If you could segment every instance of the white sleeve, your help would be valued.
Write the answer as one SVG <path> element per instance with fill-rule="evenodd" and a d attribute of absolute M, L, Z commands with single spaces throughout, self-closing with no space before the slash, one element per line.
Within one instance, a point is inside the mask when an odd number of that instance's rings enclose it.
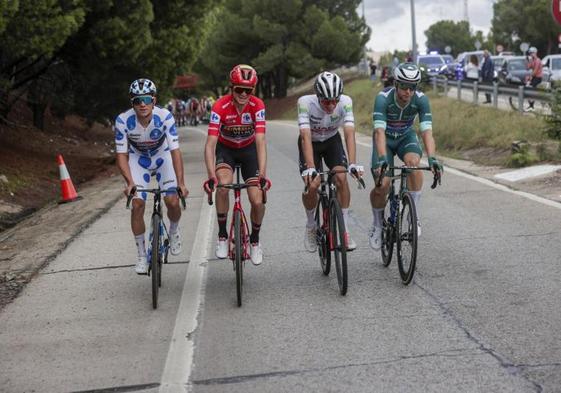
<path fill-rule="evenodd" d="M 173 114 L 166 110 L 167 114 L 164 121 L 164 128 L 168 145 L 170 151 L 175 150 L 179 148 L 178 133 Z"/>
<path fill-rule="evenodd" d="M 117 153 L 128 153 L 128 145 L 127 130 L 125 122 L 118 116 L 115 121 L 114 129 L 115 135 L 115 144 Z"/>
<path fill-rule="evenodd" d="M 300 97 L 298 100 L 297 104 L 298 116 L 298 124 L 300 129 L 305 128 L 310 128 L 309 111 L 309 107 L 304 97 Z"/>
<path fill-rule="evenodd" d="M 344 118 L 344 125 L 350 125 L 354 126 L 354 117 L 352 105 L 352 99 L 348 96 L 343 95 L 341 98 L 341 103 L 343 104 Z"/>

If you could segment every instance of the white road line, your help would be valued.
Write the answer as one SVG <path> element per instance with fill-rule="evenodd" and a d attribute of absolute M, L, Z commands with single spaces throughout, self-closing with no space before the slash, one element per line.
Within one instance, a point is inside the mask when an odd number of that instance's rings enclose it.
<path fill-rule="evenodd" d="M 204 285 L 203 279 L 206 268 L 206 264 L 208 257 L 208 245 L 213 227 L 213 210 L 210 205 L 203 201 L 197 230 L 183 288 L 174 328 L 162 377 L 159 393 L 184 393 L 188 391 L 187 384 L 192 370 L 194 342 L 191 336 L 198 324 L 197 317 L 199 312 Z"/>
<path fill-rule="evenodd" d="M 480 183 L 504 192 L 506 192 L 523 197 L 528 199 L 554 208 L 561 209 L 561 203 L 550 200 L 530 193 L 511 189 L 503 185 L 494 182 L 490 180 L 466 173 L 456 169 L 446 166 L 443 173 L 451 173 L 457 176 L 463 177 Z M 357 144 L 365 147 L 372 148 L 372 144 L 356 140 Z M 297 126 L 293 123 L 282 121 L 275 121 L 276 123 L 280 123 L 284 125 Z M 426 163 L 423 159 L 423 164 L 426 165 Z"/>

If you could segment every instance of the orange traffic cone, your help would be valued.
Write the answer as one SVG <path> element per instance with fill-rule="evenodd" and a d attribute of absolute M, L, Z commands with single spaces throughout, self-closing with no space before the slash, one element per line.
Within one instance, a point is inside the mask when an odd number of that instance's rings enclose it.
<path fill-rule="evenodd" d="M 58 153 L 57 157 L 57 161 L 59 168 L 61 186 L 62 196 L 62 200 L 58 202 L 63 203 L 74 201 L 79 198 L 72 182 L 70 176 L 63 159 L 62 155 Z"/>

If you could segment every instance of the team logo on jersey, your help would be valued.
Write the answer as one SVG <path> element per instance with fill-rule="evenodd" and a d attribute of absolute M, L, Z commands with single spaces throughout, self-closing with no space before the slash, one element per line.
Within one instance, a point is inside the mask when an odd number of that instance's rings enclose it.
<path fill-rule="evenodd" d="M 243 113 L 241 117 L 241 120 L 242 124 L 250 124 L 252 123 L 251 116 L 249 113 Z"/>
<path fill-rule="evenodd" d="M 124 137 L 123 133 L 120 130 L 116 129 L 115 130 L 115 136 L 116 140 L 122 140 Z"/>
<path fill-rule="evenodd" d="M 211 123 L 216 123 L 217 125 L 220 121 L 220 117 L 216 112 L 212 112 L 210 120 Z"/>
<path fill-rule="evenodd" d="M 150 135 L 151 139 L 156 140 L 157 140 L 161 137 L 162 133 L 163 132 L 159 129 L 155 129 L 151 131 Z"/>
<path fill-rule="evenodd" d="M 331 115 L 330 118 L 331 122 L 337 122 L 335 121 L 339 120 L 339 116 L 337 115 Z"/>
<path fill-rule="evenodd" d="M 303 106 L 298 106 L 298 112 L 299 114 L 303 114 L 308 113 L 308 111 L 307 107 Z"/>
<path fill-rule="evenodd" d="M 256 120 L 259 121 L 264 121 L 265 119 L 265 109 L 262 109 L 256 113 Z"/>
<path fill-rule="evenodd" d="M 352 105 L 344 105 L 344 111 L 347 113 L 352 112 Z"/>

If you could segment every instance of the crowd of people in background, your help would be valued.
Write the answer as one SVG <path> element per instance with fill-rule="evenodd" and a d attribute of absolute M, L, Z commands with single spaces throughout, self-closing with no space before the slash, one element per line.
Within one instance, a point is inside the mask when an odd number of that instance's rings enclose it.
<path fill-rule="evenodd" d="M 212 96 L 202 96 L 200 99 L 195 96 L 191 96 L 184 100 L 177 98 L 172 99 L 168 102 L 166 107 L 174 116 L 177 126 L 184 126 L 188 125 L 193 126 L 197 126 L 200 122 L 208 124 L 210 117 L 210 112 L 215 100 Z"/>

